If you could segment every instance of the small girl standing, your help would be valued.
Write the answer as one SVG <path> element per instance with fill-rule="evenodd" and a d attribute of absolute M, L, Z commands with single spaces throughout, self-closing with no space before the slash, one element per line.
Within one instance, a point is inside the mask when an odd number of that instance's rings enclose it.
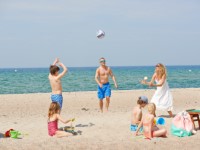
<path fill-rule="evenodd" d="M 136 131 L 138 127 L 138 125 L 140 122 L 142 118 L 142 108 L 144 108 L 148 103 L 148 98 L 145 96 L 141 96 L 138 98 L 137 105 L 138 106 L 135 106 L 132 112 L 131 123 L 131 128 L 130 126 L 131 131 Z"/>
<path fill-rule="evenodd" d="M 72 119 L 68 120 L 65 120 L 61 118 L 60 113 L 60 105 L 56 102 L 52 102 L 50 105 L 48 115 L 48 133 L 51 137 L 52 136 L 56 135 L 56 137 L 62 137 L 71 136 L 72 134 L 67 132 L 58 130 L 58 120 L 65 124 L 66 124 L 72 121 Z"/>
<path fill-rule="evenodd" d="M 144 115 L 144 118 L 143 116 L 142 120 L 138 126 L 138 128 L 135 133 L 135 135 L 137 135 L 139 130 L 142 125 L 143 127 L 143 132 L 145 137 L 149 139 L 153 138 L 154 137 L 166 137 L 167 131 L 167 130 L 163 128 L 161 129 L 158 128 L 154 123 L 154 116 L 156 108 L 155 104 L 153 103 L 149 103 L 148 106 L 148 113 Z"/>

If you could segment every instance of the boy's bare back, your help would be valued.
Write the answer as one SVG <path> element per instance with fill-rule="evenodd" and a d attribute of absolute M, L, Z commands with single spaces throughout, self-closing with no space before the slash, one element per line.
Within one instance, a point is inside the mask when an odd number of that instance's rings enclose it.
<path fill-rule="evenodd" d="M 62 92 L 62 85 L 60 79 L 58 79 L 50 74 L 49 75 L 49 79 L 52 90 L 52 94 L 61 94 Z"/>
<path fill-rule="evenodd" d="M 131 124 L 135 125 L 140 123 L 140 122 L 142 118 L 142 110 L 136 106 L 136 108 L 135 106 L 132 112 L 132 115 Z"/>

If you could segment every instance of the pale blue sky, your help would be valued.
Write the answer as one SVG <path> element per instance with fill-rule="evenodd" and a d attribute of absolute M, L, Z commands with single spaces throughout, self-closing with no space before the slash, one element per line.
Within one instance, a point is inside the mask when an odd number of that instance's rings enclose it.
<path fill-rule="evenodd" d="M 0 0 L 0 68 L 11 67 L 49 67 L 49 64 L 52 63 L 55 57 L 59 57 L 61 61 L 69 67 L 98 66 L 98 58 L 105 57 L 109 66 L 127 66 L 154 65 L 159 62 L 169 65 L 200 65 L 200 0 Z M 96 38 L 96 33 L 98 29 L 104 30 L 106 34 L 105 38 L 100 40 Z"/>

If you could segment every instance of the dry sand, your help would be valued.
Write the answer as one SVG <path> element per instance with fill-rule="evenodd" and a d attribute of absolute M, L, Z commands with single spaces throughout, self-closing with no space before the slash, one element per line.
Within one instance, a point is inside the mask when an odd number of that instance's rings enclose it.
<path fill-rule="evenodd" d="M 155 90 L 132 90 L 130 91 L 113 91 L 111 101 L 109 113 L 99 113 L 98 100 L 96 96 L 96 92 L 75 92 L 63 93 L 64 100 L 61 115 L 67 119 L 75 117 L 76 121 L 74 122 L 75 130 L 79 131 L 80 135 L 71 137 L 57 138 L 48 136 L 47 129 L 47 113 L 50 102 L 50 93 L 49 93 L 6 95 L 0 95 L 0 111 L 1 109 L 0 118 L 0 150 L 6 150 L 27 149 L 32 150 L 47 149 L 45 150 L 56 149 L 105 149 L 103 150 L 111 149 L 116 150 L 129 149 L 154 149 L 156 150 L 165 149 L 169 150 L 174 149 L 190 149 L 195 150 L 200 149 L 200 130 L 197 130 L 197 134 L 190 137 L 179 138 L 171 135 L 170 132 L 171 118 L 167 118 L 167 112 L 157 111 L 157 116 L 161 115 L 165 117 L 168 133 L 167 138 L 154 138 L 152 141 L 133 136 L 133 132 L 131 132 L 129 128 L 132 108 L 136 105 L 137 98 L 142 95 L 146 95 L 150 100 Z M 174 99 L 174 112 L 175 114 L 183 110 L 194 108 L 200 109 L 200 89 L 171 89 Z M 4 132 L 11 128 L 18 130 L 23 134 L 20 139 L 6 138 L 3 137 Z M 59 127 L 63 127 L 66 125 L 59 122 Z M 144 108 L 144 113 L 147 111 Z"/>

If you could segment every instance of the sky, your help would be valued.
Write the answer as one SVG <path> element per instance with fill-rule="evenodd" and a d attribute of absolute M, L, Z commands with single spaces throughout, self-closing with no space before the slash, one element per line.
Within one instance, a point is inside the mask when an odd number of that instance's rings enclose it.
<path fill-rule="evenodd" d="M 150 66 L 158 63 L 162 63 L 166 65 L 200 65 L 200 0 L 0 0 L 0 68 L 19 68 L 48 67 L 52 63 L 57 56 L 67 67 L 90 67 L 99 65 L 99 58 L 104 57 L 106 58 L 108 66 Z M 95 34 L 99 29 L 103 30 L 106 34 L 103 39 L 98 39 Z"/>

